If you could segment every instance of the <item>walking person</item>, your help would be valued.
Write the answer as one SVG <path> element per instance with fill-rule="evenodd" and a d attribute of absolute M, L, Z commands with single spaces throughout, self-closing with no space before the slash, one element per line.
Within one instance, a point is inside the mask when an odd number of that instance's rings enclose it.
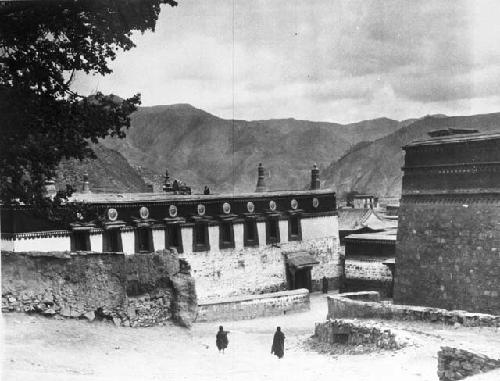
<path fill-rule="evenodd" d="M 282 331 L 281 333 L 281 328 L 277 326 L 277 329 L 275 333 L 273 338 L 273 342 L 272 346 L 271 353 L 275 355 L 280 359 L 284 356 L 284 344 L 285 336 Z"/>
<path fill-rule="evenodd" d="M 216 335 L 216 345 L 219 351 L 220 352 L 224 353 L 224 350 L 227 348 L 228 344 L 228 340 L 227 335 L 229 332 L 223 330 L 223 326 L 219 326 L 219 330 Z"/>

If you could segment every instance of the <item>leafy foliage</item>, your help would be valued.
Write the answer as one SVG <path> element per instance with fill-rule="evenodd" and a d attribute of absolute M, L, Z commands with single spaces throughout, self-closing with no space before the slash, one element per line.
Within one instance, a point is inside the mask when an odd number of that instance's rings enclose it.
<path fill-rule="evenodd" d="M 55 170 L 61 159 L 94 157 L 89 144 L 109 135 L 123 137 L 130 124 L 130 115 L 140 103 L 140 94 L 124 100 L 116 96 L 98 93 L 86 98 L 72 91 L 71 84 L 76 71 L 105 75 L 110 73 L 109 62 L 115 58 L 118 51 L 126 51 L 133 48 L 132 31 L 154 30 L 159 15 L 161 2 L 176 5 L 172 0 L 90 0 L 86 1 L 51 1 L 3 3 L 0 8 L 0 196 L 3 203 L 19 202 L 30 203 L 42 203 L 44 181 L 55 176 Z"/>

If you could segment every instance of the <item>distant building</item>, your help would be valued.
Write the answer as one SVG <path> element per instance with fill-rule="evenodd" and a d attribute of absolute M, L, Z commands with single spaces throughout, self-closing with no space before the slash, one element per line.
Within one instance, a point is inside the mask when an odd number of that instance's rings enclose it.
<path fill-rule="evenodd" d="M 339 231 L 341 258 L 343 271 L 342 284 L 342 291 L 350 291 L 373 290 L 379 291 L 385 297 L 392 296 L 392 287 L 393 279 L 390 269 L 382 263 L 390 259 L 394 261 L 397 221 L 387 221 L 372 209 L 343 208 L 338 210 L 339 218 Z"/>
<path fill-rule="evenodd" d="M 338 210 L 339 222 L 339 236 L 341 245 L 343 245 L 345 237 L 351 234 L 371 233 L 385 230 L 388 226 L 386 222 L 375 212 L 371 209 L 342 208 Z"/>
<path fill-rule="evenodd" d="M 392 271 L 393 267 L 387 264 L 393 264 L 395 259 L 396 230 L 389 230 L 375 233 L 352 234 L 345 237 L 345 273 L 344 288 L 346 292 L 368 290 L 379 291 L 383 297 L 392 297 L 394 280 Z"/>
<path fill-rule="evenodd" d="M 356 209 L 372 209 L 377 208 L 378 200 L 379 199 L 372 195 L 360 194 L 356 194 L 352 196 L 352 206 Z"/>
<path fill-rule="evenodd" d="M 457 134 L 453 130 L 434 133 L 434 138 L 414 142 L 404 147 L 406 151 L 399 218 L 398 238 L 396 245 L 396 271 L 394 297 L 395 303 L 410 304 L 500 314 L 500 132 L 486 133 Z"/>

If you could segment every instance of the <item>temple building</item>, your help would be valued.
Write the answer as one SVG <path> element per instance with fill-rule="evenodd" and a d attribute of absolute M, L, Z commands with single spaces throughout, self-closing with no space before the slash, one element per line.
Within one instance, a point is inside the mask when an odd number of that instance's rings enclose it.
<path fill-rule="evenodd" d="M 482 133 L 463 131 L 443 130 L 431 134 L 432 138 L 414 142 L 404 147 L 406 152 L 399 217 L 399 225 L 396 246 L 396 268 L 394 303 L 419 305 L 496 314 L 500 314 L 500 198 L 500 133 Z"/>
<path fill-rule="evenodd" d="M 73 196 L 74 205 L 85 205 L 93 211 L 95 217 L 90 219 L 79 213 L 75 213 L 73 221 L 65 225 L 47 220 L 37 215 L 29 206 L 21 205 L 11 207 L 3 206 L 1 211 L 2 235 L 2 250 L 13 252 L 73 252 L 150 253 L 166 249 L 175 249 L 190 265 L 200 300 L 301 288 L 320 291 L 322 278 L 327 277 L 330 289 L 337 289 L 341 272 L 339 261 L 338 219 L 335 193 L 331 190 L 314 189 L 305 191 L 265 191 L 263 186 L 254 193 L 209 195 L 172 194 L 168 192 L 156 193 L 114 194 L 83 192 Z M 317 179 L 317 173 L 313 168 L 313 176 Z"/>

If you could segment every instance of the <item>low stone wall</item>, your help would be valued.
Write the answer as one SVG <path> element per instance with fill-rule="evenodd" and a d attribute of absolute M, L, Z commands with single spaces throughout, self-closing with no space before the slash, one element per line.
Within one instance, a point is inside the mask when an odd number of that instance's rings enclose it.
<path fill-rule="evenodd" d="M 449 310 L 427 307 L 404 305 L 394 305 L 388 302 L 370 302 L 354 300 L 345 294 L 328 296 L 328 319 L 355 318 L 364 318 L 404 320 L 414 320 L 434 322 L 440 322 L 451 325 L 458 323 L 467 326 L 500 326 L 500 316 L 491 315 L 479 313 L 471 313 L 459 310 Z"/>
<path fill-rule="evenodd" d="M 472 375 L 500 368 L 500 360 L 495 360 L 483 355 L 473 353 L 465 350 L 449 347 L 442 347 L 438 354 L 438 376 L 441 381 L 447 381 L 460 380 Z"/>
<path fill-rule="evenodd" d="M 384 297 L 391 297 L 392 293 L 392 274 L 387 266 L 380 262 L 380 257 L 377 261 L 350 259 L 345 259 L 345 271 L 344 290 L 348 292 L 352 292 L 370 290 L 377 291 Z"/>
<path fill-rule="evenodd" d="M 253 319 L 259 317 L 280 315 L 288 313 L 307 311 L 310 307 L 309 291 L 306 289 L 297 289 L 299 290 L 286 291 L 257 295 L 253 295 L 213 300 L 199 303 L 198 310 L 197 322 L 216 321 Z"/>
<path fill-rule="evenodd" d="M 191 277 L 189 265 L 173 252 L 162 251 L 150 254 L 137 254 L 129 256 L 113 253 L 69 253 L 65 252 L 43 253 L 31 252 L 23 253 L 1 252 L 2 274 L 2 312 L 16 312 L 39 313 L 49 316 L 56 315 L 73 318 L 85 318 L 92 321 L 96 318 L 112 319 L 116 325 L 139 326 L 162 325 L 171 320 L 188 327 L 196 316 L 197 302 L 193 277 Z"/>
<path fill-rule="evenodd" d="M 314 338 L 321 342 L 331 344 L 339 344 L 355 346 L 359 345 L 368 346 L 372 345 L 378 348 L 385 349 L 398 349 L 405 346 L 405 342 L 397 340 L 395 335 L 390 330 L 374 324 L 366 325 L 356 321 L 336 320 L 331 320 L 324 323 L 316 323 Z"/>

